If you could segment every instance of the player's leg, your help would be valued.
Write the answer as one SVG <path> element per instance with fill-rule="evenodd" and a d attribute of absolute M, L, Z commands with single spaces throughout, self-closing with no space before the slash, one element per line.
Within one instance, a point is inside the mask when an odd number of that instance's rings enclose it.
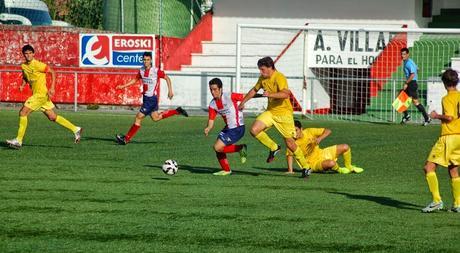
<path fill-rule="evenodd" d="M 132 125 L 126 134 L 127 135 L 118 134 L 116 135 L 116 139 L 119 145 L 125 145 L 129 143 L 131 139 L 135 136 L 139 129 L 140 129 L 142 120 L 147 116 L 145 115 L 151 115 L 154 111 L 158 109 L 158 106 L 156 97 L 151 97 L 143 96 L 143 103 L 138 113 L 136 114 L 134 123 Z"/>
<path fill-rule="evenodd" d="M 338 144 L 340 145 L 336 145 L 336 157 L 342 155 L 344 160 L 344 166 L 351 172 L 360 173 L 364 171 L 365 170 L 361 168 L 354 165 L 352 165 L 352 158 L 351 147 L 347 144 Z"/>
<path fill-rule="evenodd" d="M 411 120 L 411 116 L 408 114 L 408 110 L 407 110 L 403 112 L 403 116 L 401 120 L 400 124 L 404 124 Z"/>
<path fill-rule="evenodd" d="M 157 121 L 171 117 L 175 115 L 182 115 L 186 117 L 188 117 L 188 113 L 181 107 L 177 107 L 176 109 L 168 110 L 162 112 L 158 112 L 158 98 L 157 96 L 153 96 L 151 102 L 153 106 L 152 113 L 150 114 L 151 118 L 153 121 Z"/>
<path fill-rule="evenodd" d="M 220 165 L 222 170 L 218 172 L 214 173 L 214 175 L 224 176 L 226 175 L 230 175 L 231 173 L 231 171 L 229 163 L 227 159 L 226 153 L 224 152 L 223 151 L 226 145 L 222 140 L 218 138 L 215 143 L 214 145 L 214 149 L 216 153 L 216 156 Z"/>
<path fill-rule="evenodd" d="M 413 103 L 416 107 L 419 112 L 423 115 L 424 119 L 423 127 L 424 126 L 425 126 L 431 122 L 431 120 L 425 109 L 425 107 L 419 102 L 418 98 L 414 98 L 412 101 Z"/>
<path fill-rule="evenodd" d="M 142 120 L 146 117 L 142 112 L 138 112 L 135 117 L 134 123 L 132 125 L 126 134 L 127 135 L 121 136 L 123 135 L 117 135 L 116 137 L 119 144 L 125 145 L 130 142 L 133 137 L 135 136 L 139 129 L 140 129 Z"/>
<path fill-rule="evenodd" d="M 245 163 L 247 159 L 247 144 L 235 144 L 244 136 L 245 130 L 245 125 L 230 129 L 225 129 L 219 133 L 218 140 L 222 141 L 220 142 L 216 141 L 216 144 L 214 145 L 214 149 L 216 152 L 229 153 L 233 153 L 238 152 L 240 156 L 241 163 Z M 224 146 L 221 145 L 223 142 Z"/>
<path fill-rule="evenodd" d="M 325 160 L 321 162 L 321 166 L 323 170 L 327 171 L 328 170 L 333 170 L 337 165 L 337 163 L 335 161 L 331 160 Z"/>
<path fill-rule="evenodd" d="M 302 172 L 301 178 L 307 178 L 310 174 L 311 173 L 310 169 L 310 165 L 305 158 L 305 157 L 301 149 L 295 142 L 294 138 L 292 137 L 284 137 L 284 139 L 287 147 L 293 154 L 294 158 L 301 168 Z M 281 134 L 284 136 L 283 133 Z"/>
<path fill-rule="evenodd" d="M 426 208 L 422 209 L 422 212 L 431 212 L 439 210 L 443 208 L 443 202 L 440 195 L 439 190 L 439 186 L 437 177 L 436 172 L 436 167 L 439 165 L 444 167 L 448 167 L 450 162 L 447 158 L 448 158 L 447 145 L 448 136 L 440 136 L 436 142 L 433 146 L 431 151 L 427 158 L 424 168 L 425 177 L 430 191 L 432 195 L 432 202 Z"/>
<path fill-rule="evenodd" d="M 431 120 L 428 115 L 423 105 L 419 103 L 418 87 L 417 83 L 414 81 L 409 84 L 406 93 L 412 98 L 412 102 L 419 112 L 423 114 L 424 120 L 423 126 L 426 126 L 429 122 L 430 124 Z"/>
<path fill-rule="evenodd" d="M 289 150 L 293 153 L 294 158 L 301 168 L 302 172 L 302 178 L 306 178 L 310 175 L 311 171 L 310 169 L 310 165 L 307 161 L 300 147 L 298 147 L 296 143 L 294 138 L 296 134 L 294 123 L 293 115 L 278 115 L 273 117 L 273 124 L 278 131 L 283 137 L 286 145 Z"/>
<path fill-rule="evenodd" d="M 49 120 L 58 124 L 71 131 L 75 136 L 75 143 L 79 143 L 81 136 L 82 128 L 76 126 L 69 121 L 65 118 L 57 114 L 53 109 L 54 108 L 43 108 L 45 109 L 43 112 Z"/>
<path fill-rule="evenodd" d="M 216 153 L 216 156 L 222 169 L 221 171 L 214 173 L 214 175 L 225 176 L 231 174 L 231 170 L 227 158 L 226 153 L 240 152 L 242 149 L 246 149 L 245 144 L 239 145 L 233 144 L 241 139 L 244 135 L 244 125 L 236 128 L 230 129 L 225 128 L 220 132 L 216 141 L 213 147 Z"/>
<path fill-rule="evenodd" d="M 458 165 L 452 165 L 448 167 L 451 180 L 451 184 L 453 197 L 454 201 L 452 209 L 452 211 L 456 212 L 460 212 L 460 178 L 458 172 Z"/>
<path fill-rule="evenodd" d="M 439 191 L 439 186 L 437 176 L 435 171 L 437 165 L 431 161 L 427 161 L 424 168 L 425 175 L 428 186 L 430 191 L 432 195 L 432 202 L 426 207 L 422 209 L 422 212 L 429 213 L 427 212 L 432 212 L 443 209 L 443 204 Z"/>
<path fill-rule="evenodd" d="M 448 168 L 449 169 L 449 173 L 451 180 L 452 192 L 454 200 L 452 211 L 456 212 L 460 212 L 460 178 L 458 172 L 458 167 L 460 163 L 460 135 L 451 135 L 446 137 L 447 152 L 447 156 L 451 164 Z"/>
<path fill-rule="evenodd" d="M 281 149 L 281 147 L 269 137 L 265 131 L 273 125 L 273 120 L 272 115 L 270 112 L 266 111 L 258 116 L 254 122 L 251 127 L 250 133 L 254 137 L 261 143 L 265 146 L 270 149 L 269 155 L 267 159 L 267 162 L 272 162 L 275 156 Z"/>
<path fill-rule="evenodd" d="M 151 119 L 156 122 L 173 116 L 175 115 L 179 115 L 180 114 L 186 117 L 188 117 L 188 113 L 183 109 L 180 107 L 177 108 L 172 110 L 170 110 L 164 111 L 160 113 L 161 112 L 156 111 L 151 114 Z"/>
<path fill-rule="evenodd" d="M 349 174 L 351 171 L 348 169 L 344 167 L 339 167 L 336 161 L 328 159 L 321 162 L 321 166 L 324 171 L 331 170 L 335 171 L 341 174 Z"/>
<path fill-rule="evenodd" d="M 19 149 L 22 145 L 23 139 L 24 138 L 28 123 L 28 115 L 33 111 L 32 109 L 25 106 L 23 106 L 19 112 L 19 124 L 17 136 L 15 139 L 10 140 L 6 140 L 6 142 L 10 147 Z"/>

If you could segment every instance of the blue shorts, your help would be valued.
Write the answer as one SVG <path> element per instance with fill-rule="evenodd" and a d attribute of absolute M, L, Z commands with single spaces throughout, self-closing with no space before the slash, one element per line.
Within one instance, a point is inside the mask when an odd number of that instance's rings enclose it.
<path fill-rule="evenodd" d="M 228 145 L 233 144 L 237 142 L 244 136 L 245 130 L 245 126 L 244 125 L 234 128 L 231 129 L 225 128 L 219 133 L 218 138 L 219 139 L 226 145 Z"/>
<path fill-rule="evenodd" d="M 153 112 L 158 111 L 158 97 L 156 96 L 149 97 L 144 95 L 143 98 L 143 103 L 140 109 L 140 112 L 145 115 L 149 115 Z"/>

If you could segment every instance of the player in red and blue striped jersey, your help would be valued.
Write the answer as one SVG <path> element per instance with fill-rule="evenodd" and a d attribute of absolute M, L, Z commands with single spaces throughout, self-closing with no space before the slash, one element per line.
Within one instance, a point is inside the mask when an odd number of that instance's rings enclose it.
<path fill-rule="evenodd" d="M 214 149 L 222 170 L 213 174 L 216 175 L 226 176 L 231 174 L 231 170 L 227 158 L 226 154 L 229 153 L 239 152 L 242 163 L 245 163 L 247 158 L 247 148 L 246 144 L 234 145 L 244 136 L 245 130 L 243 112 L 238 109 L 238 102 L 244 98 L 243 94 L 235 93 L 223 93 L 222 82 L 219 78 L 214 78 L 209 83 L 209 87 L 213 98 L 209 106 L 209 115 L 208 124 L 204 131 L 205 135 L 207 136 L 214 126 L 214 122 L 217 114 L 221 115 L 226 125 L 220 132 L 214 145 Z"/>
<path fill-rule="evenodd" d="M 168 97 L 170 100 L 174 96 L 170 79 L 163 71 L 152 66 L 152 54 L 149 52 L 144 52 L 143 59 L 144 66 L 139 71 L 138 75 L 127 83 L 126 84 L 117 86 L 117 89 L 123 89 L 136 83 L 140 80 L 142 81 L 142 85 L 143 103 L 140 110 L 136 115 L 135 121 L 126 135 L 117 134 L 116 137 L 117 142 L 122 145 L 126 145 L 137 132 L 141 126 L 141 122 L 146 116 L 150 116 L 153 121 L 158 121 L 179 114 L 188 117 L 188 113 L 183 108 L 179 107 L 174 110 L 169 110 L 159 113 L 158 110 L 158 94 L 157 94 L 160 83 L 158 78 L 162 78 L 166 80 L 168 88 Z"/>

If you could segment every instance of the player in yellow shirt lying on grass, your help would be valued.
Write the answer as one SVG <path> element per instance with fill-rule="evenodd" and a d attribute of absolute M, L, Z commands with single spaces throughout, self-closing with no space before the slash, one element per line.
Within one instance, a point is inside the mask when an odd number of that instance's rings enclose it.
<path fill-rule="evenodd" d="M 351 148 L 346 144 L 335 145 L 322 149 L 319 146 L 322 140 L 331 134 L 331 130 L 324 128 L 308 128 L 302 129 L 301 121 L 295 120 L 294 124 L 295 124 L 296 135 L 295 140 L 296 144 L 300 147 L 308 163 L 310 164 L 312 172 L 323 172 L 331 170 L 341 174 L 360 173 L 364 171 L 362 168 L 352 165 L 351 160 Z M 293 155 L 291 151 L 287 150 L 286 155 L 287 157 L 288 173 L 293 173 Z M 345 167 L 340 167 L 337 162 L 339 155 L 343 155 L 344 163 Z"/>

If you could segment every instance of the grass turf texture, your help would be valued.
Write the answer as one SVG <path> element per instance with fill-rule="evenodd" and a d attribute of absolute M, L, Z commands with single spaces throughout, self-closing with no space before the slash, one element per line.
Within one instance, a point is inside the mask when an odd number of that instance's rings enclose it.
<path fill-rule="evenodd" d="M 238 154 L 228 155 L 234 174 L 228 177 L 217 177 L 210 174 L 218 170 L 218 163 L 211 148 L 222 121 L 207 139 L 202 133 L 207 117 L 175 117 L 156 123 L 146 120 L 133 142 L 126 146 L 117 146 L 114 141 L 114 135 L 119 132 L 124 133 L 131 125 L 134 115 L 102 113 L 78 113 L 62 112 L 63 116 L 85 128 L 81 144 L 73 145 L 73 135 L 57 125 L 51 123 L 40 113 L 35 113 L 30 117 L 24 145 L 21 150 L 12 150 L 0 146 L 0 252 L 208 252 L 309 252 L 429 252 L 457 252 L 458 246 L 456 240 L 460 226 L 460 215 L 448 212 L 424 215 L 419 211 L 431 200 L 422 171 L 424 161 L 439 132 L 439 126 L 426 127 L 342 122 L 302 121 L 306 127 L 329 127 L 334 133 L 321 144 L 349 143 L 353 151 L 353 162 L 367 170 L 361 175 L 313 174 L 307 182 L 295 176 L 284 175 L 285 165 L 284 152 L 280 154 L 272 164 L 265 164 L 267 150 L 247 133 L 243 140 L 249 147 L 248 163 L 240 165 Z M 15 137 L 17 128 L 17 111 L 3 110 L 0 114 L 0 136 L 2 140 Z M 446 169 L 438 169 L 438 176 L 446 207 L 452 204 L 449 182 Z M 165 176 L 160 168 L 165 159 L 176 159 L 180 166 L 177 176 Z M 279 135 L 273 130 L 268 133 L 280 141 Z M 247 118 L 248 125 L 255 119 Z"/>

